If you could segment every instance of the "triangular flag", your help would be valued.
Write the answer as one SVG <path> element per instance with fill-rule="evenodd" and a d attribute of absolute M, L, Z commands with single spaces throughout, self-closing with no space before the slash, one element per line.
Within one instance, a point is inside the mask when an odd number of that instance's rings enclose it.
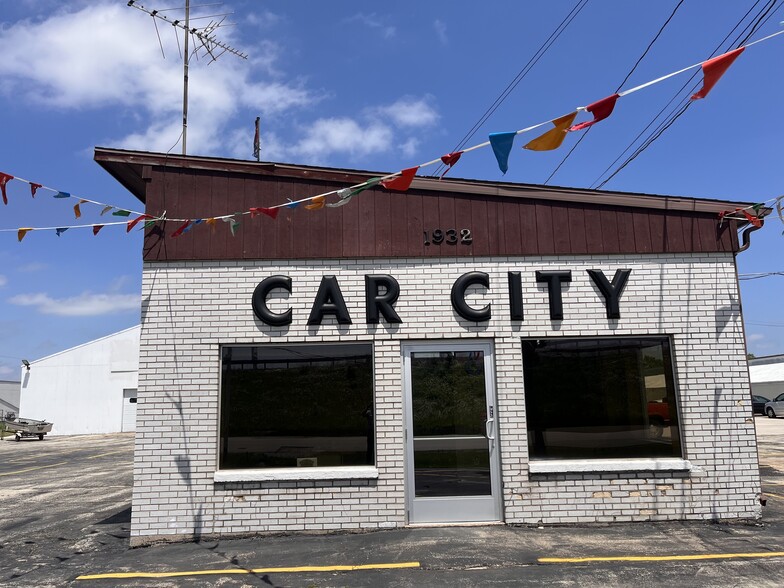
<path fill-rule="evenodd" d="M 81 213 L 80 206 L 83 203 L 87 202 L 87 200 L 81 199 L 74 207 L 75 218 L 77 219 L 81 217 Z"/>
<path fill-rule="evenodd" d="M 761 219 L 752 215 L 745 209 L 741 211 L 745 217 L 747 221 L 751 223 L 754 226 L 758 228 L 762 227 L 762 223 Z"/>
<path fill-rule="evenodd" d="M 0 172 L 0 190 L 2 193 L 3 202 L 6 206 L 8 202 L 6 191 L 6 185 L 10 180 L 14 179 L 14 176 Z"/>
<path fill-rule="evenodd" d="M 440 158 L 443 164 L 447 166 L 447 169 L 442 173 L 440 177 L 443 178 L 446 173 L 456 164 L 462 155 L 463 151 L 457 151 L 445 155 Z"/>
<path fill-rule="evenodd" d="M 706 61 L 702 63 L 702 67 L 704 79 L 702 88 L 698 92 L 691 96 L 691 100 L 701 99 L 706 97 L 711 90 L 739 55 L 744 51 L 745 47 L 741 47 Z"/>
<path fill-rule="evenodd" d="M 105 225 L 93 225 L 92 229 L 93 235 L 97 235 L 104 226 Z"/>
<path fill-rule="evenodd" d="M 68 227 L 63 227 L 65 228 L 57 228 L 56 231 L 56 236 L 60 237 L 59 236 L 68 230 Z"/>
<path fill-rule="evenodd" d="M 175 238 L 181 235 L 191 223 L 191 220 L 186 220 L 175 232 L 174 231 L 170 237 Z"/>
<path fill-rule="evenodd" d="M 126 232 L 130 232 L 140 221 L 153 218 L 151 215 L 143 214 L 135 219 L 128 222 L 127 225 Z"/>
<path fill-rule="evenodd" d="M 381 182 L 381 177 L 375 177 L 377 178 L 372 178 L 355 188 L 351 190 L 350 195 L 352 196 L 356 195 L 377 185 Z"/>
<path fill-rule="evenodd" d="M 147 229 L 151 227 L 155 226 L 155 225 L 157 221 L 155 220 L 147 220 L 144 224 L 143 228 L 146 230 Z"/>
<path fill-rule="evenodd" d="M 277 217 L 279 211 L 279 207 L 269 208 L 261 207 L 249 208 L 251 218 L 254 218 L 260 214 L 266 215 L 274 219 Z"/>
<path fill-rule="evenodd" d="M 44 185 L 38 183 L 30 182 L 31 195 L 34 199 L 37 189 L 44 187 L 42 186 Z"/>
<path fill-rule="evenodd" d="M 215 230 L 216 220 L 215 218 L 209 218 L 205 220 L 206 224 L 207 224 L 212 228 L 212 232 L 216 231 Z"/>
<path fill-rule="evenodd" d="M 299 202 L 290 201 L 289 203 L 284 206 L 287 208 L 293 209 L 298 207 L 299 206 Z"/>
<path fill-rule="evenodd" d="M 336 193 L 339 198 L 338 202 L 325 204 L 327 205 L 325 206 L 333 208 L 336 207 L 340 207 L 350 202 L 353 197 L 352 192 L 350 188 L 345 188 L 337 191 Z"/>
<path fill-rule="evenodd" d="M 407 191 L 409 188 L 420 166 L 409 168 L 402 170 L 398 176 L 380 182 L 383 187 L 390 190 L 401 191 Z"/>
<path fill-rule="evenodd" d="M 571 127 L 567 130 L 571 132 L 585 129 L 602 120 L 610 116 L 614 108 L 616 102 L 620 95 L 616 93 L 591 104 L 585 108 L 586 110 L 594 115 L 594 119 L 590 121 L 587 121 Z"/>
<path fill-rule="evenodd" d="M 70 198 L 71 194 L 66 192 L 60 191 L 59 191 L 52 197 L 59 199 L 63 199 Z"/>
<path fill-rule="evenodd" d="M 126 210 L 118 210 L 112 213 L 113 216 L 119 216 L 126 217 L 130 216 L 130 212 Z"/>
<path fill-rule="evenodd" d="M 567 130 L 572 124 L 577 115 L 576 111 L 551 121 L 555 128 L 551 129 L 539 136 L 528 142 L 523 148 L 531 150 L 540 151 L 554 150 L 561 146 L 567 134 Z"/>
<path fill-rule="evenodd" d="M 237 222 L 233 217 L 227 217 L 222 219 L 224 222 L 229 223 L 230 229 L 232 236 L 235 236 L 237 228 L 238 228 L 240 224 L 238 220 Z"/>
<path fill-rule="evenodd" d="M 108 205 L 104 207 L 100 213 L 101 217 L 102 216 L 106 213 L 114 208 L 113 206 L 109 205 Z"/>
<path fill-rule="evenodd" d="M 489 136 L 489 140 L 501 171 L 505 174 L 508 169 L 508 157 L 513 145 L 516 134 L 515 132 L 500 132 L 498 133 L 491 133 Z"/>
<path fill-rule="evenodd" d="M 304 206 L 305 209 L 312 210 L 317 210 L 323 208 L 325 205 L 325 196 L 317 196 L 310 200 L 311 203 Z"/>
<path fill-rule="evenodd" d="M 22 228 L 18 229 L 18 241 L 21 242 L 28 232 L 29 232 L 35 229 L 32 228 Z"/>

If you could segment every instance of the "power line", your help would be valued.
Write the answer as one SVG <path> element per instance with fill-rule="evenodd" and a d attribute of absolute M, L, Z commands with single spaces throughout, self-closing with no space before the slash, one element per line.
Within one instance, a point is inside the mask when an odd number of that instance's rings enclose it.
<path fill-rule="evenodd" d="M 619 91 L 630 77 L 647 54 L 670 22 L 679 8 L 683 3 L 684 0 L 680 0 L 669 16 L 661 26 L 659 30 L 650 42 L 647 47 L 639 57 L 634 65 L 626 75 L 624 79 L 618 86 L 614 94 Z M 560 169 L 580 144 L 585 138 L 591 129 L 589 128 L 586 132 L 582 134 L 578 140 L 560 162 L 544 182 L 546 186 L 548 183 Z"/>
<path fill-rule="evenodd" d="M 483 125 L 505 100 L 555 42 L 586 5 L 589 0 L 579 0 L 545 41 L 540 46 L 535 53 L 494 101 L 486 110 L 451 151 L 456 152 L 463 148 Z M 434 175 L 438 175 L 445 166 L 441 164 L 434 170 Z"/>
<path fill-rule="evenodd" d="M 667 130 L 679 117 L 683 115 L 693 102 L 689 97 L 699 84 L 697 83 L 687 95 L 681 98 L 679 105 L 669 112 L 653 131 L 646 136 L 638 147 L 607 177 L 603 181 L 599 181 L 630 149 L 693 80 L 697 75 L 698 71 L 696 71 L 673 96 L 667 104 L 629 144 L 615 160 L 602 172 L 592 185 L 593 188 L 600 189 L 641 154 Z M 770 19 L 781 6 L 780 5 L 773 10 L 776 0 L 770 0 L 752 19 L 735 38 L 729 46 L 734 47 L 740 47 L 762 26 Z M 717 54 L 722 46 L 741 25 L 762 0 L 757 0 L 712 52 L 711 57 Z"/>

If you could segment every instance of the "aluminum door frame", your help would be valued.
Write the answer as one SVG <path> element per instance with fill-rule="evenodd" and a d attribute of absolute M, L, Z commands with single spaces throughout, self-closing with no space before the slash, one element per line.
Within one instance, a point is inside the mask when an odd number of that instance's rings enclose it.
<path fill-rule="evenodd" d="M 500 464 L 500 447 L 498 431 L 498 413 L 493 342 L 487 340 L 453 341 L 412 342 L 402 343 L 401 348 L 403 362 L 404 418 L 406 519 L 408 524 L 502 522 L 503 518 Z M 485 430 L 492 439 L 489 448 L 489 457 L 491 480 L 491 500 L 484 497 L 441 497 L 422 499 L 417 501 L 428 503 L 428 508 L 432 508 L 432 516 L 426 520 L 413 520 L 415 495 L 412 394 L 411 353 L 440 351 L 482 351 L 484 355 L 485 397 L 489 418 L 493 423 Z M 459 501 L 468 507 L 477 506 L 485 511 L 487 515 L 468 520 L 464 517 L 454 517 L 455 507 Z M 478 505 L 477 502 L 488 503 L 490 507 Z"/>

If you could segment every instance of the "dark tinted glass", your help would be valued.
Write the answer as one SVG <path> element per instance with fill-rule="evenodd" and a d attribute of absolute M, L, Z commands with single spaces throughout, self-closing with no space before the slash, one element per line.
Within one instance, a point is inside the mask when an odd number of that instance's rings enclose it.
<path fill-rule="evenodd" d="M 677 407 L 674 388 L 669 342 L 667 338 L 623 338 L 619 339 L 560 339 L 523 341 L 524 373 L 529 449 L 531 458 L 600 458 L 681 457 Z"/>
<path fill-rule="evenodd" d="M 372 346 L 367 344 L 289 346 L 223 347 L 222 352 L 221 454 L 220 469 L 292 467 L 326 467 L 374 464 L 374 433 L 372 403 Z"/>

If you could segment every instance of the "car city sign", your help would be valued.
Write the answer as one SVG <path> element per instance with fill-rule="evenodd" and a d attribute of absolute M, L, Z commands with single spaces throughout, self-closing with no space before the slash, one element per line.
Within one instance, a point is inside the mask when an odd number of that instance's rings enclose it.
<path fill-rule="evenodd" d="M 389 323 L 403 323 L 394 306 L 400 294 L 400 285 L 394 277 L 384 274 L 365 274 L 365 323 L 377 324 L 382 316 Z M 333 275 L 324 275 L 313 302 L 307 324 L 320 326 L 325 316 L 333 316 L 338 324 L 353 324 L 337 278 Z M 267 305 L 268 295 L 277 288 L 293 293 L 291 276 L 275 275 L 262 280 L 256 287 L 252 297 L 252 306 L 255 316 L 261 321 L 272 326 L 283 326 L 291 324 L 293 312 L 290 307 L 283 312 L 272 312 Z M 490 276 L 485 272 L 473 271 L 461 275 L 453 284 L 451 290 L 451 304 L 456 313 L 464 319 L 477 322 L 489 321 L 492 315 L 491 303 L 479 308 L 470 307 L 465 299 L 467 289 L 473 285 L 491 289 Z M 607 319 L 620 319 L 620 297 L 631 273 L 631 269 L 617 269 L 611 283 L 600 269 L 591 269 L 586 271 L 599 291 L 606 307 Z M 572 282 L 572 273 L 568 270 L 536 271 L 536 281 L 547 285 L 550 319 L 563 320 L 562 284 Z M 510 306 L 510 319 L 520 321 L 524 320 L 521 272 L 510 271 L 506 273 Z"/>

